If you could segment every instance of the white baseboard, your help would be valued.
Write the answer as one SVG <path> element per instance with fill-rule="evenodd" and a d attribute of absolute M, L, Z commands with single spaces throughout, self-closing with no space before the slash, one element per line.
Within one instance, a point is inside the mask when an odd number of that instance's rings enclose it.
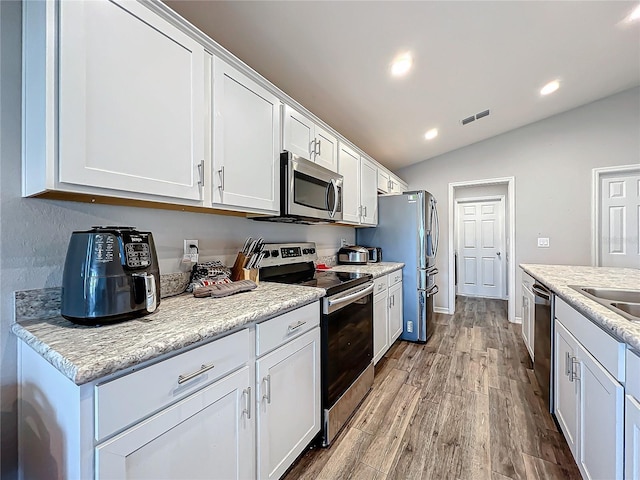
<path fill-rule="evenodd" d="M 444 307 L 437 307 L 435 305 L 433 309 L 435 313 L 450 314 L 449 309 Z"/>
<path fill-rule="evenodd" d="M 513 321 L 513 322 L 510 323 L 521 324 L 522 324 L 522 317 L 516 316 Z"/>

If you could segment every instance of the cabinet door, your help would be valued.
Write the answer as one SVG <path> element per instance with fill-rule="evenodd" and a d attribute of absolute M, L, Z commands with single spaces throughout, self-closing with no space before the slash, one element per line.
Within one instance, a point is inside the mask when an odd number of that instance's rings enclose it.
<path fill-rule="evenodd" d="M 388 172 L 387 172 L 381 168 L 378 168 L 377 179 L 377 189 L 379 193 L 388 193 L 390 185 L 390 180 Z"/>
<path fill-rule="evenodd" d="M 191 200 L 201 200 L 199 168 L 204 158 L 205 100 L 204 50 L 202 46 L 138 2 L 101 1 L 97 2 L 60 2 L 59 89 L 59 181 L 68 183 Z"/>
<path fill-rule="evenodd" d="M 96 448 L 96 478 L 101 479 L 222 479 L 220 480 L 254 478 L 253 414 L 250 410 L 252 406 L 250 370 L 247 366 L 153 416 Z"/>
<path fill-rule="evenodd" d="M 280 131 L 279 114 L 280 104 L 277 98 L 244 75 L 218 58 L 214 58 L 214 89 L 213 160 L 214 166 L 213 203 L 247 209 L 278 213 Z"/>
<path fill-rule="evenodd" d="M 388 293 L 385 287 L 385 292 L 374 295 L 373 312 L 373 340 L 374 344 L 373 359 L 375 365 L 384 356 L 390 345 L 389 340 L 388 315 L 389 317 L 388 298 Z"/>
<path fill-rule="evenodd" d="M 283 120 L 283 149 L 307 159 L 312 160 L 315 146 L 315 125 L 311 120 L 291 107 L 287 105 L 284 107 Z"/>
<path fill-rule="evenodd" d="M 627 394 L 625 402 L 625 475 L 625 479 L 640 480 L 640 404 L 631 396 Z"/>
<path fill-rule="evenodd" d="M 390 178 L 390 186 L 389 193 L 392 194 L 400 194 L 407 190 L 408 186 L 408 185 L 395 176 L 391 175 Z"/>
<path fill-rule="evenodd" d="M 361 172 L 360 181 L 362 212 L 362 224 L 371 225 L 377 225 L 377 168 L 374 163 L 364 157 L 361 157 Z"/>
<path fill-rule="evenodd" d="M 389 288 L 389 300 L 390 304 L 389 325 L 389 339 L 390 345 L 401 335 L 403 328 L 403 312 L 402 281 Z"/>
<path fill-rule="evenodd" d="M 315 139 L 317 143 L 316 149 L 316 153 L 314 157 L 314 162 L 334 172 L 338 171 L 338 138 L 332 134 L 316 124 L 315 129 Z"/>
<path fill-rule="evenodd" d="M 624 433 L 624 388 L 604 368 L 593 356 L 580 346 L 578 353 L 580 361 L 580 371 L 578 375 L 579 391 L 579 454 L 576 458 L 576 462 L 581 470 L 584 477 L 594 479 L 621 479 L 623 475 Z"/>
<path fill-rule="evenodd" d="M 338 161 L 339 172 L 343 177 L 343 222 L 359 224 L 361 219 L 360 186 L 360 156 L 356 151 L 345 145 L 340 143 Z"/>
<path fill-rule="evenodd" d="M 555 414 L 569 446 L 575 458 L 577 458 L 578 426 L 578 383 L 573 378 L 572 372 L 573 366 L 572 360 L 577 357 L 577 350 L 578 344 L 574 337 L 568 332 L 560 322 L 556 321 L 555 335 L 554 376 Z"/>
<path fill-rule="evenodd" d="M 315 328 L 258 360 L 256 364 L 256 371 L 258 411 L 258 479 L 279 479 L 282 475 L 320 430 L 320 328 Z"/>

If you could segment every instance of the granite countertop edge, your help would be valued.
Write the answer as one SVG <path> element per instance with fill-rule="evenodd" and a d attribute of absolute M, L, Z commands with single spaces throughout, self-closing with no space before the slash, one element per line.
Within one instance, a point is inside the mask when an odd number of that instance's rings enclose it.
<path fill-rule="evenodd" d="M 11 328 L 12 332 L 63 374 L 77 385 L 82 385 L 136 366 L 167 354 L 177 353 L 188 347 L 214 340 L 220 336 L 275 317 L 314 302 L 327 295 L 323 288 L 307 287 L 294 287 L 286 300 L 275 301 L 259 311 L 253 310 L 238 313 L 221 321 L 214 320 L 210 321 L 204 320 L 195 327 L 187 328 L 168 338 L 157 338 L 143 347 L 138 347 L 120 354 L 111 354 L 105 359 L 96 360 L 91 358 L 79 360 L 75 361 L 56 349 L 55 342 L 46 340 L 29 330 L 29 326 L 60 323 L 72 324 L 60 317 L 14 323 Z M 109 326 L 104 331 L 107 336 L 110 329 L 117 328 L 121 325 L 131 326 L 130 321 Z M 171 314 L 171 307 L 165 307 L 163 315 Z M 144 333 L 142 321 L 140 326 L 133 327 Z M 207 312 L 193 314 L 203 316 L 211 314 Z M 148 319 L 150 317 L 143 317 L 137 321 Z M 97 327 L 90 327 L 94 333 Z"/>
<path fill-rule="evenodd" d="M 552 292 L 594 323 L 619 340 L 623 342 L 636 351 L 640 351 L 640 324 L 632 321 L 616 313 L 595 301 L 573 289 L 568 285 L 578 285 L 600 287 L 640 289 L 640 270 L 625 268 L 528 264 L 520 264 L 521 268 L 535 279 L 547 286 Z M 554 277 L 554 271 L 557 275 L 559 270 L 569 276 L 573 271 L 578 278 L 561 281 Z M 580 278 L 581 274 L 591 276 L 591 280 Z"/>
<path fill-rule="evenodd" d="M 379 262 L 375 263 L 369 263 L 365 265 L 345 265 L 341 264 L 333 266 L 329 271 L 356 273 L 368 273 L 372 275 L 374 280 L 375 279 L 401 269 L 404 268 L 405 264 L 400 262 Z"/>

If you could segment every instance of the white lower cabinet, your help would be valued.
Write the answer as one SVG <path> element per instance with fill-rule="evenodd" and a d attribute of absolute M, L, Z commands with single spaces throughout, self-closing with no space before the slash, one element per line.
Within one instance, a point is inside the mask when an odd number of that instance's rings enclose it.
<path fill-rule="evenodd" d="M 522 336 L 526 347 L 532 360 L 534 359 L 534 341 L 535 327 L 534 323 L 535 297 L 532 290 L 533 279 L 525 273 L 523 273 L 522 292 L 523 292 L 522 303 Z"/>
<path fill-rule="evenodd" d="M 389 288 L 389 340 L 391 345 L 401 335 L 403 328 L 403 311 L 402 282 L 400 282 Z"/>
<path fill-rule="evenodd" d="M 99 446 L 96 450 L 96 478 L 101 479 L 191 479 L 246 479 L 254 477 L 254 463 L 246 460 L 253 457 L 253 447 L 252 395 L 250 385 L 250 368 L 246 366 L 240 370 L 203 389 Z"/>
<path fill-rule="evenodd" d="M 385 280 L 384 287 L 381 292 L 374 295 L 373 306 L 373 340 L 374 346 L 373 361 L 375 365 L 384 355 L 390 346 L 389 338 L 388 319 L 389 315 L 388 300 L 388 291 Z"/>
<path fill-rule="evenodd" d="M 257 425 L 258 451 L 258 479 L 279 479 L 320 430 L 320 328 L 315 328 L 256 361 L 256 372 L 258 399 Z"/>
<path fill-rule="evenodd" d="M 567 305 L 558 299 L 556 312 L 554 373 L 555 377 L 555 410 L 558 421 L 572 452 L 583 477 L 591 479 L 616 479 L 623 478 L 624 430 L 624 388 L 618 381 L 589 350 L 591 343 L 594 347 L 605 345 L 612 338 L 602 330 L 585 335 L 588 329 L 571 330 L 562 323 L 565 317 L 568 324 L 574 323 L 577 316 L 592 325 L 590 321 L 574 311 L 567 310 Z M 585 340 L 586 346 L 579 339 Z"/>
<path fill-rule="evenodd" d="M 375 365 L 384 355 L 395 341 L 401 335 L 403 327 L 402 273 L 402 269 L 378 278 L 374 280 L 373 326 L 374 348 L 373 361 Z"/>
<path fill-rule="evenodd" d="M 70 478 L 91 479 L 232 479 L 279 478 L 320 431 L 320 309 L 318 301 L 141 368 L 136 366 L 120 377 L 100 379 L 80 385 L 75 384 L 26 344 L 19 344 L 20 383 L 19 458 L 21 478 L 44 480 Z M 47 435 L 34 434 L 34 421 Z M 41 462 L 33 460 L 47 457 Z"/>
<path fill-rule="evenodd" d="M 632 395 L 626 395 L 625 404 L 625 478 L 636 480 L 640 479 L 640 404 Z"/>

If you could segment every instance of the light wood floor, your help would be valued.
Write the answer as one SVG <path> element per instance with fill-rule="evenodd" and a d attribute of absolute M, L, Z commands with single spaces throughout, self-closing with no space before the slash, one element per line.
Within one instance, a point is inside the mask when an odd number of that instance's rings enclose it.
<path fill-rule="evenodd" d="M 563 437 L 544 408 L 526 349 L 522 341 L 519 326 L 507 322 L 506 302 L 502 301 L 458 297 L 455 316 L 435 314 L 436 331 L 426 345 L 397 341 L 376 367 L 374 388 L 330 448 L 310 450 L 301 457 L 287 474 L 285 479 L 365 479 L 369 480 L 404 479 L 580 479 L 580 474 Z"/>

